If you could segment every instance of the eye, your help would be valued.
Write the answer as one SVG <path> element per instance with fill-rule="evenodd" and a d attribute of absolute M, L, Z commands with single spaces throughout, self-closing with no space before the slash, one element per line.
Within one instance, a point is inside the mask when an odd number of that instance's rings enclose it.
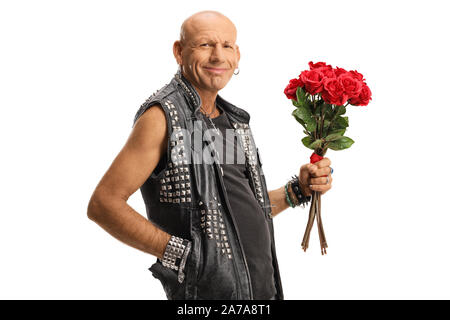
<path fill-rule="evenodd" d="M 199 46 L 208 46 L 210 44 L 206 43 L 204 43 Z"/>

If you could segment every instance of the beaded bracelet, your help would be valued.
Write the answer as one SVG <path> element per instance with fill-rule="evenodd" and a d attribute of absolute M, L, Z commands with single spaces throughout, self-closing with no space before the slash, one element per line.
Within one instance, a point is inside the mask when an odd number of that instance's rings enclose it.
<path fill-rule="evenodd" d="M 288 187 L 290 183 L 290 180 L 287 184 L 286 182 L 285 189 L 285 193 L 286 199 L 288 203 L 290 206 L 290 207 L 294 208 L 295 206 L 292 202 L 289 195 L 288 191 Z"/>
<path fill-rule="evenodd" d="M 298 176 L 294 175 L 291 180 L 286 183 L 285 188 L 285 193 L 286 199 L 290 206 L 291 207 L 293 208 L 299 205 L 301 205 L 305 208 L 305 204 L 311 200 L 311 196 L 305 196 L 302 191 L 299 184 L 299 180 Z M 290 198 L 288 190 L 289 186 L 291 186 L 292 190 L 296 197 L 295 201 Z"/>

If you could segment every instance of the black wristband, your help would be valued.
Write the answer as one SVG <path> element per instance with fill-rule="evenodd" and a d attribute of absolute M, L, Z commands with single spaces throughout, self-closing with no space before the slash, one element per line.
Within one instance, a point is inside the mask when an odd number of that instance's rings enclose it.
<path fill-rule="evenodd" d="M 303 205 L 303 206 L 311 200 L 311 196 L 305 196 L 300 185 L 298 176 L 296 175 L 295 174 L 292 178 L 291 183 L 291 187 L 293 192 L 297 198 L 299 205 Z"/>

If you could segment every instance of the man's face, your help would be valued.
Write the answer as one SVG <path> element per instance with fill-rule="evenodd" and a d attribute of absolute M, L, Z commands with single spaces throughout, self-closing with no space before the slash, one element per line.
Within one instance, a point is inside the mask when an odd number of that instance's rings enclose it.
<path fill-rule="evenodd" d="M 216 92 L 223 88 L 229 81 L 238 65 L 240 57 L 239 47 L 235 44 L 236 38 L 236 30 L 233 24 L 228 20 L 218 17 L 201 17 L 191 20 L 186 26 L 185 31 L 185 43 L 181 43 L 181 53 L 176 60 L 180 57 L 185 77 L 197 87 L 203 90 Z"/>

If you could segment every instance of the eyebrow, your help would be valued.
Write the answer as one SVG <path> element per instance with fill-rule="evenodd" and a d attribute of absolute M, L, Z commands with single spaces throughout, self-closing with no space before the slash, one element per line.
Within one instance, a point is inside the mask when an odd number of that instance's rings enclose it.
<path fill-rule="evenodd" d="M 213 40 L 205 38 L 207 37 L 203 37 L 194 42 L 197 44 L 207 42 L 216 42 Z M 222 43 L 227 44 L 233 44 L 233 42 L 228 40 L 226 40 Z"/>

